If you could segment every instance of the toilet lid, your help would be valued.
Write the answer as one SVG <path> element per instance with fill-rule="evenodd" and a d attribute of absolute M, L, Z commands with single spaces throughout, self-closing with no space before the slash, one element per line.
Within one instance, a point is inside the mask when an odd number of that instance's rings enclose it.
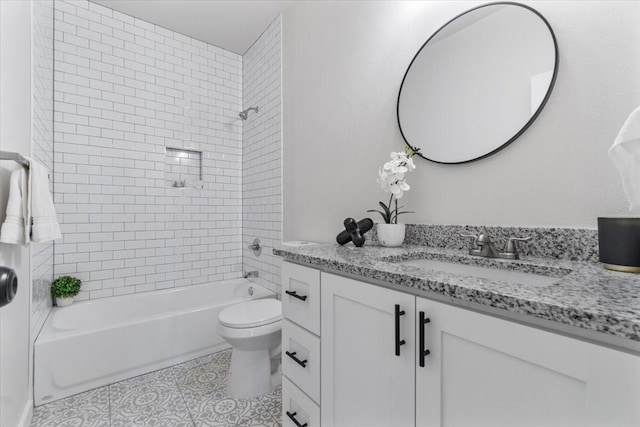
<path fill-rule="evenodd" d="M 253 300 L 232 305 L 221 311 L 219 315 L 219 323 L 225 326 L 235 328 L 248 328 L 266 325 L 279 321 L 282 317 L 282 311 L 281 302 L 273 298 L 263 299 Z"/>

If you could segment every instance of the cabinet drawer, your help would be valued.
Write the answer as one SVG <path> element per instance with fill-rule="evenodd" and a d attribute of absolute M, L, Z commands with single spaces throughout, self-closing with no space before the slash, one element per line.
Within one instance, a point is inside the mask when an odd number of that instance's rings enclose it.
<path fill-rule="evenodd" d="M 282 268 L 282 292 L 283 315 L 287 319 L 320 336 L 320 271 L 312 268 L 302 266 L 295 264 L 284 262 Z"/>
<path fill-rule="evenodd" d="M 299 425 L 307 425 L 307 427 L 320 427 L 320 407 L 315 403 L 299 389 L 285 376 L 282 383 L 283 390 L 282 393 L 282 427 L 298 427 L 293 419 L 297 421 Z"/>
<path fill-rule="evenodd" d="M 291 322 L 284 319 L 282 333 L 282 368 L 284 374 L 316 402 L 320 403 L 320 339 L 314 335 Z"/>

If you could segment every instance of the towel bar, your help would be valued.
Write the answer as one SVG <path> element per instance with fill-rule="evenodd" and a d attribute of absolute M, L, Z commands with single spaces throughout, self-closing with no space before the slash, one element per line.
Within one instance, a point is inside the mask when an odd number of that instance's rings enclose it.
<path fill-rule="evenodd" d="M 18 153 L 12 152 L 0 151 L 0 160 L 12 160 L 18 163 L 27 168 L 29 168 L 29 161 L 20 154 Z"/>

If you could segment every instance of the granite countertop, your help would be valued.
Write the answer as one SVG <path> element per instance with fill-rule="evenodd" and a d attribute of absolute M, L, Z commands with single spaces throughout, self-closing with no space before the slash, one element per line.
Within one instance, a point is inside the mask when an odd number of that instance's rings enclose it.
<path fill-rule="evenodd" d="M 399 248 L 387 248 L 376 246 L 355 247 L 351 244 L 343 246 L 335 244 L 314 244 L 297 247 L 283 246 L 274 250 L 274 254 L 280 256 L 286 260 L 315 267 L 325 271 L 357 277 L 364 281 L 383 283 L 410 288 L 410 292 L 427 296 L 436 294 L 455 304 L 474 303 L 513 313 L 537 318 L 601 333 L 633 342 L 633 348 L 640 342 L 640 275 L 605 270 L 600 263 L 526 257 L 522 260 L 505 260 L 474 257 L 461 250 L 436 248 L 420 246 L 403 246 Z M 558 282 L 544 287 L 536 287 L 441 272 L 400 264 L 396 262 L 411 259 L 430 259 L 540 274 L 559 278 Z"/>

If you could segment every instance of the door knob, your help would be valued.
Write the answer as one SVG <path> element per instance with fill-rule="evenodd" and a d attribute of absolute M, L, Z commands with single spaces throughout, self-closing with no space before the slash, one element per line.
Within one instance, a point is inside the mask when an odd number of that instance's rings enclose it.
<path fill-rule="evenodd" d="M 1 307 L 11 302 L 15 296 L 17 291 L 18 282 L 17 277 L 14 270 L 10 268 L 6 267 L 0 267 L 0 307 Z"/>

